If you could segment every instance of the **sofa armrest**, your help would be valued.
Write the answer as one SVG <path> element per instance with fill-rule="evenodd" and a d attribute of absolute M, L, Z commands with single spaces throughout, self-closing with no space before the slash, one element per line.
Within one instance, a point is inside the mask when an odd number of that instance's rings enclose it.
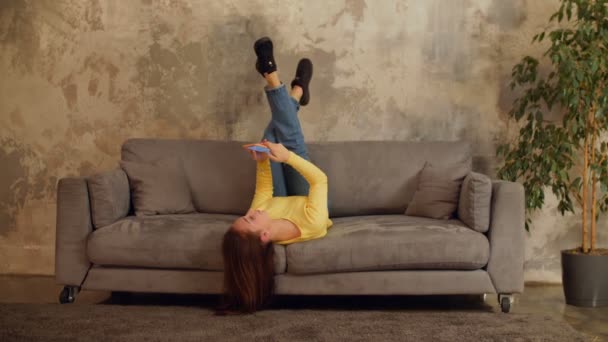
<path fill-rule="evenodd" d="M 493 180 L 492 185 L 491 215 L 490 228 L 487 234 L 490 245 L 490 256 L 487 269 L 497 293 L 523 293 L 524 284 L 523 273 L 524 259 L 525 217 L 525 195 L 524 188 L 521 184 L 507 181 Z"/>
<path fill-rule="evenodd" d="M 88 187 L 91 209 L 91 216 L 94 228 L 98 228 L 103 227 L 113 223 L 122 218 L 127 217 L 130 207 L 130 191 L 128 177 L 125 171 L 121 168 L 115 168 L 115 169 L 95 174 L 86 178 Z"/>
<path fill-rule="evenodd" d="M 57 194 L 56 233 L 55 266 L 55 279 L 58 284 L 80 286 L 86 275 L 91 264 L 86 254 L 86 245 L 87 237 L 93 230 L 86 178 L 76 177 L 65 177 L 58 180 Z"/>

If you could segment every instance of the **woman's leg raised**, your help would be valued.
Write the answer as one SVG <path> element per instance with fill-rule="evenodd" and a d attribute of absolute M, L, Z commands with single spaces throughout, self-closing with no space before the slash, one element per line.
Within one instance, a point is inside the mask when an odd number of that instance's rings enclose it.
<path fill-rule="evenodd" d="M 282 163 L 270 161 L 271 167 L 271 171 L 273 183 L 273 197 L 282 197 L 287 196 L 287 191 Z M 274 143 L 278 143 L 275 132 L 272 119 L 264 131 L 262 138 Z"/>
<path fill-rule="evenodd" d="M 304 159 L 310 160 L 297 114 L 301 104 L 306 105 L 309 99 L 308 85 L 312 76 L 312 62 L 308 59 L 302 59 L 298 64 L 295 79 L 291 82 L 292 92 L 288 94 L 286 87 L 279 79 L 273 53 L 273 44 L 269 37 L 263 37 L 255 42 L 254 49 L 258 58 L 256 62 L 256 70 L 268 81 L 265 90 L 272 114 L 271 126 L 278 142 Z M 308 195 L 309 189 L 309 184 L 300 173 L 287 164 L 283 164 L 283 172 L 288 195 Z"/>
<path fill-rule="evenodd" d="M 306 160 L 310 160 L 303 136 L 302 129 L 297 114 L 300 106 L 297 100 L 288 93 L 285 85 L 280 82 L 278 78 L 278 73 L 275 71 L 265 77 L 268 83 L 265 90 L 272 114 L 272 123 L 277 140 L 287 148 Z M 309 184 L 300 173 L 287 164 L 283 164 L 284 177 L 288 195 L 308 195 L 309 189 Z M 297 89 L 293 94 L 297 97 L 299 92 Z M 293 88 L 300 88 L 296 86 Z"/>

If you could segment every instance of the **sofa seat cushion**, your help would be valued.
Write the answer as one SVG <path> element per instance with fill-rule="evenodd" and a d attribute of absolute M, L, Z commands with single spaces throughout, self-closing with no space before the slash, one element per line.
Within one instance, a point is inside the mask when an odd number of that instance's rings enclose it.
<path fill-rule="evenodd" d="M 192 214 L 180 214 L 145 216 L 140 217 L 129 216 L 109 225 L 96 230 L 89 235 L 87 245 L 87 255 L 92 263 L 102 265 L 125 266 L 177 269 L 195 269 L 213 271 L 223 271 L 223 265 L 221 247 L 223 236 L 237 216 L 231 215 L 196 213 Z M 275 245 L 275 272 L 279 274 L 285 272 L 285 253 L 284 246 Z"/>
<path fill-rule="evenodd" d="M 337 218 L 332 219 L 334 223 L 324 238 L 288 245 L 286 249 L 287 265 L 287 272 L 293 274 L 328 273 L 358 271 L 426 269 L 431 270 L 472 270 L 484 267 L 489 260 L 489 243 L 485 235 L 469 228 L 459 220 L 440 220 L 402 215 L 374 215 Z"/>

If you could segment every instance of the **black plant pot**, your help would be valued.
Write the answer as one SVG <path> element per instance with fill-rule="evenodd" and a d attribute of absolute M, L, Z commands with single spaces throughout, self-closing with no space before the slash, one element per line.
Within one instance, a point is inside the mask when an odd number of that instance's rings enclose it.
<path fill-rule="evenodd" d="M 584 307 L 591 307 L 608 306 L 608 256 L 604 255 L 603 256 L 579 254 L 572 254 L 563 249 L 561 252 L 562 277 L 564 293 L 567 304 Z"/>

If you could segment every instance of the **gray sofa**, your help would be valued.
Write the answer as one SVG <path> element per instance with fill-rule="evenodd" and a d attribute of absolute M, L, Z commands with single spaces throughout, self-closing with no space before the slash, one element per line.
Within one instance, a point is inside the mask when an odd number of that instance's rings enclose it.
<path fill-rule="evenodd" d="M 308 143 L 311 160 L 327 174 L 329 181 L 330 215 L 334 224 L 324 238 L 284 246 L 275 244 L 276 294 L 309 295 L 366 295 L 497 294 L 504 313 L 509 311 L 513 293 L 521 293 L 523 289 L 524 234 L 524 191 L 520 184 L 503 181 L 492 181 L 490 225 L 486 234 L 469 228 L 459 219 L 443 220 L 406 216 L 404 212 L 416 189 L 417 175 L 427 161 L 438 164 L 472 161 L 470 144 L 463 142 L 352 141 Z M 88 177 L 66 177 L 59 180 L 57 192 L 56 282 L 65 286 L 60 295 L 60 303 L 71 303 L 81 289 L 120 291 L 219 294 L 222 287 L 221 239 L 232 221 L 247 210 L 254 192 L 255 164 L 238 142 L 180 139 L 151 139 L 135 138 L 123 142 L 120 159 L 131 161 L 149 161 L 164 155 L 179 156 L 183 160 L 196 213 L 138 217 L 134 215 L 127 175 L 120 167 Z M 94 176 L 97 185 L 104 184 L 106 202 L 90 197 L 90 181 Z M 94 213 L 104 212 L 103 219 Z"/>

